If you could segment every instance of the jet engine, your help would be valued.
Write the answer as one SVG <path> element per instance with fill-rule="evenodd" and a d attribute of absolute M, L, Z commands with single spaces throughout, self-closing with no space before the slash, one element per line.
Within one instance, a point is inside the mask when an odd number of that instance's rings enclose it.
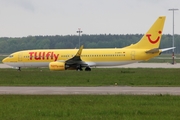
<path fill-rule="evenodd" d="M 49 65 L 49 69 L 53 71 L 60 71 L 65 70 L 65 63 L 63 62 L 50 62 Z"/>

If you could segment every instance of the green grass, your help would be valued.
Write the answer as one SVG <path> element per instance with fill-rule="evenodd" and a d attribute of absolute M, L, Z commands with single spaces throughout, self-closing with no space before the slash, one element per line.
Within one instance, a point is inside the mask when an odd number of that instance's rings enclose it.
<path fill-rule="evenodd" d="M 64 95 L 60 96 L 56 95 L 48 96 L 38 96 L 32 95 L 34 96 L 20 95 L 0 95 L 0 119 L 3 120 L 62 120 L 91 120 L 89 119 L 98 120 L 175 120 L 180 119 L 180 107 L 179 109 L 180 104 L 179 100 L 180 96 L 159 95 L 153 96 L 144 96 L 122 95 L 98 95 L 100 96 L 94 95 Z"/>
<path fill-rule="evenodd" d="M 0 119 L 3 120 L 71 120 L 87 120 L 91 119 L 96 120 L 160 120 L 176 120 L 180 119 L 180 107 L 179 109 L 180 104 L 179 100 L 180 96 L 160 95 L 153 95 L 151 96 L 143 95 L 144 96 L 136 95 L 79 95 L 13 95 L 0 95 Z M 133 68 L 129 69 L 125 68 L 112 68 L 104 69 L 96 68 L 89 72 L 64 71 L 52 72 L 47 68 L 37 69 L 31 69 L 22 69 L 21 73 L 16 70 L 12 69 L 0 69 L 0 85 L 3 86 L 113 86 L 116 82 L 120 86 L 180 86 L 180 69 L 163 69 L 141 68 Z M 4 59 L 1 56 L 0 59 Z"/>
<path fill-rule="evenodd" d="M 20 72 L 14 69 L 0 69 L 0 85 L 3 86 L 111 86 L 115 84 L 116 83 L 120 86 L 180 86 L 180 69 L 176 69 L 150 68 L 94 68 L 91 72 L 87 72 L 83 71 L 82 72 L 72 71 L 51 71 L 50 72 L 48 68 L 42 68 L 40 69 L 36 68 L 32 69 L 28 68 L 30 69 L 24 69 Z"/>

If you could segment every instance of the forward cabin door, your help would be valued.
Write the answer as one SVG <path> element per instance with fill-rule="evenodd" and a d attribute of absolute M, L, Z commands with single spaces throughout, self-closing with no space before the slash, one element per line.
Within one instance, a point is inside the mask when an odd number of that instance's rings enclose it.
<path fill-rule="evenodd" d="M 23 59 L 23 52 L 20 52 L 18 55 L 18 63 L 20 66 L 24 66 Z"/>

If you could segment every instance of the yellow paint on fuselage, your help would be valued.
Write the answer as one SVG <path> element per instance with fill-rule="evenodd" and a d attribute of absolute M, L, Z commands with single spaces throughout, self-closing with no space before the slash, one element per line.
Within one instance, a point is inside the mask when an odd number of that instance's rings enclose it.
<path fill-rule="evenodd" d="M 140 61 L 145 60 L 149 60 L 149 59 L 159 55 L 159 53 L 149 54 L 148 54 L 143 51 L 147 51 L 147 49 L 120 49 L 114 48 L 116 49 L 83 49 L 81 56 L 82 61 L 90 62 L 94 62 L 113 61 L 131 61 L 136 60 Z M 61 61 L 65 61 L 71 58 L 75 55 L 78 50 L 76 49 L 48 49 L 46 50 L 32 50 L 16 52 L 10 55 L 14 57 L 8 57 L 8 58 L 3 60 L 3 62 L 25 62 L 23 63 L 30 62 L 44 62 Z M 31 57 L 30 52 L 32 52 L 36 53 L 36 56 L 33 54 Z M 50 54 L 48 57 L 47 54 L 48 52 L 52 53 L 52 55 Z M 56 61 L 56 59 L 57 55 L 58 57 Z M 42 54 L 43 53 L 45 54 Z"/>
<path fill-rule="evenodd" d="M 159 49 L 163 28 L 165 20 L 165 16 L 160 16 L 155 22 L 148 31 L 141 39 L 140 41 L 135 44 L 122 48 L 100 49 L 83 49 L 83 46 L 80 47 L 80 49 L 50 49 L 44 50 L 46 49 L 38 50 L 28 50 L 16 52 L 12 54 L 8 57 L 4 59 L 3 58 L 3 63 L 7 64 L 14 67 L 27 67 L 25 66 L 32 67 L 30 66 L 35 67 L 39 66 L 44 67 L 48 67 L 49 63 L 56 61 L 59 62 L 60 66 L 66 66 L 66 61 L 70 60 L 69 65 L 72 63 L 74 65 L 73 67 L 84 65 L 85 65 L 85 67 L 102 65 L 106 66 L 107 65 L 119 65 L 131 63 L 146 60 L 148 60 L 154 57 L 159 55 L 161 52 Z M 53 66 L 59 66 L 55 64 L 57 63 L 53 63 Z M 73 59 L 71 61 L 71 58 L 75 58 Z"/>

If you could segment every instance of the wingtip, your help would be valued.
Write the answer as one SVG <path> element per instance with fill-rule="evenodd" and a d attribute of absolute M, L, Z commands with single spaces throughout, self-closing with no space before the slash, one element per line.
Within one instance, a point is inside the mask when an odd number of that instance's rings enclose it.
<path fill-rule="evenodd" d="M 84 46 L 85 45 L 81 45 L 80 48 L 83 48 Z"/>

